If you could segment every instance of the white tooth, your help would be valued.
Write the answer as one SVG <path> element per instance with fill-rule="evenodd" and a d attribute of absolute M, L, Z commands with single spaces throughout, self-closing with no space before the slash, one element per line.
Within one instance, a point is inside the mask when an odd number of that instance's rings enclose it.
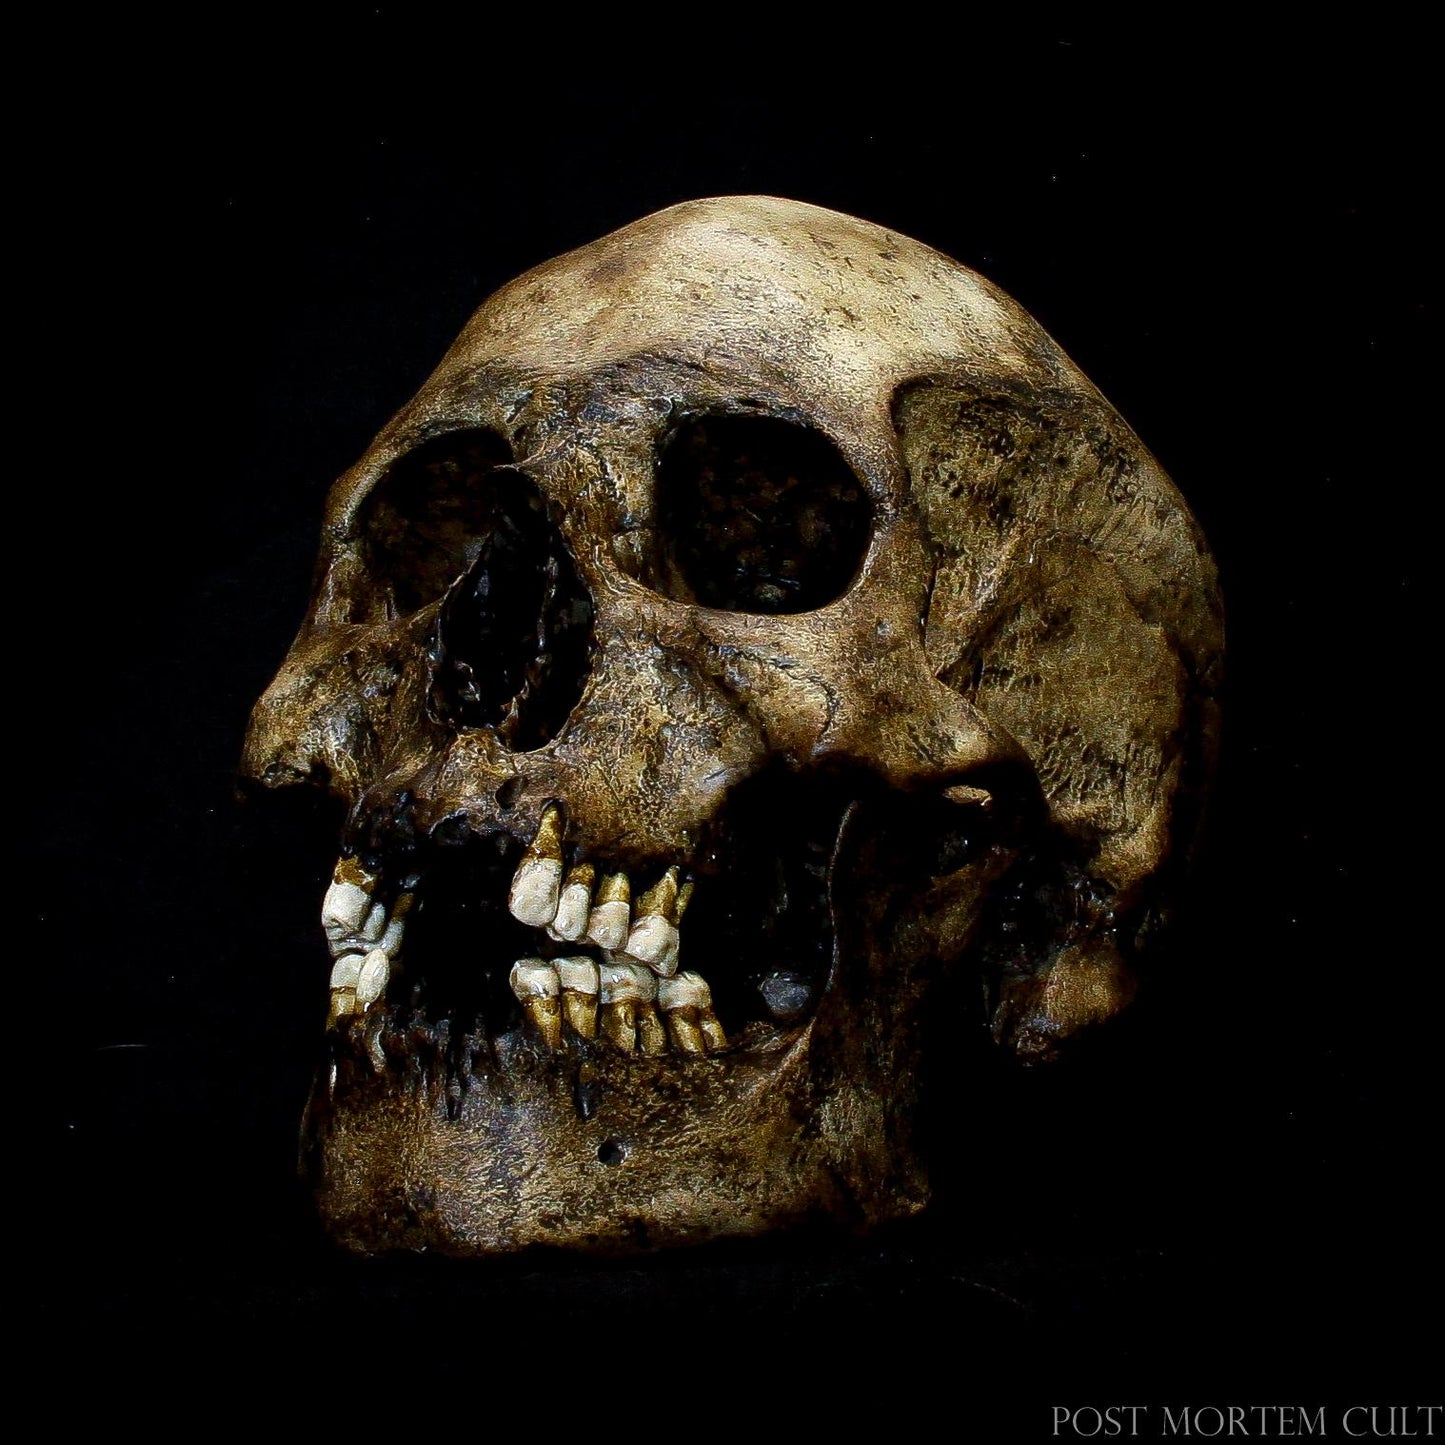
<path fill-rule="evenodd" d="M 657 1002 L 660 1009 L 666 1012 L 683 1007 L 708 1008 L 712 1006 L 710 987 L 700 975 L 692 972 L 683 972 L 674 977 L 661 979 L 658 984 Z"/>
<path fill-rule="evenodd" d="M 666 919 L 657 915 L 649 915 L 638 919 L 632 928 L 627 940 L 625 953 L 650 965 L 658 974 L 669 975 L 677 970 L 679 934 L 677 927 Z"/>
<path fill-rule="evenodd" d="M 367 877 L 354 864 L 353 860 L 344 860 L 337 868 L 338 875 L 327 889 L 322 908 L 322 922 L 329 938 L 337 930 L 347 933 L 355 933 L 361 926 L 371 907 L 370 887 L 362 886 L 360 880 Z"/>
<path fill-rule="evenodd" d="M 599 968 L 600 998 L 603 1005 L 629 1002 L 650 1004 L 657 996 L 657 981 L 648 969 L 639 964 L 610 956 Z"/>
<path fill-rule="evenodd" d="M 559 939 L 567 941 L 579 941 L 586 933 L 590 915 L 591 887 L 581 883 L 570 883 L 562 889 L 551 929 Z"/>
<path fill-rule="evenodd" d="M 510 986 L 519 1000 L 531 998 L 557 998 L 560 986 L 557 970 L 552 963 L 538 958 L 516 960 L 510 974 Z"/>
<path fill-rule="evenodd" d="M 509 907 L 512 915 L 524 924 L 541 927 L 551 923 L 557 910 L 563 867 L 560 860 L 528 857 L 522 862 L 514 876 L 509 895 Z"/>
<path fill-rule="evenodd" d="M 586 935 L 600 947 L 610 952 L 621 948 L 628 936 L 629 905 L 626 901 L 617 900 L 600 904 L 591 910 Z"/>
<path fill-rule="evenodd" d="M 404 920 L 396 917 L 387 926 L 381 936 L 377 947 L 391 959 L 395 959 L 400 952 L 403 940 L 405 927 Z"/>
<path fill-rule="evenodd" d="M 555 968 L 560 986 L 563 990 L 593 995 L 599 993 L 599 972 L 597 964 L 586 956 L 557 958 Z"/>
<path fill-rule="evenodd" d="M 356 986 L 356 997 L 358 1004 L 365 1008 L 382 995 L 390 975 L 390 962 L 385 952 L 378 948 L 369 952 L 365 957 Z"/>
<path fill-rule="evenodd" d="M 367 915 L 364 926 L 359 930 L 359 937 L 367 944 L 375 945 L 383 935 L 387 922 L 387 911 L 383 903 L 374 903 Z"/>
<path fill-rule="evenodd" d="M 360 953 L 345 953 L 335 961 L 331 975 L 330 984 L 331 989 L 346 988 L 354 990 L 357 986 L 365 956 Z"/>

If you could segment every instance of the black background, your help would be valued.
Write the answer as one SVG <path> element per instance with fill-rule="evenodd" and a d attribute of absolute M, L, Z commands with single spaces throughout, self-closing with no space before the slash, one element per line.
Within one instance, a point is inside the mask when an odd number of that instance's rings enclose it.
<path fill-rule="evenodd" d="M 882 1413 L 903 1429 L 941 1401 L 949 1430 L 982 1438 L 1049 1438 L 1053 1404 L 1420 1401 L 1431 1391 L 1440 1283 L 1434 1194 L 1439 1026 L 1425 820 L 1437 805 L 1425 683 L 1436 657 L 1423 564 L 1434 391 L 1424 378 L 1426 198 L 1436 185 L 1409 34 L 1157 34 L 1039 25 L 1010 37 L 904 14 L 816 18 L 835 50 L 752 15 L 637 28 L 646 57 L 615 55 L 605 16 L 457 20 L 382 6 L 311 23 L 218 11 L 179 27 L 114 20 L 60 76 L 31 211 L 57 279 L 32 283 L 47 303 L 37 530 L 61 583 L 20 632 L 40 642 L 18 702 L 40 729 L 15 766 L 25 834 L 46 1151 L 34 1172 L 46 1348 L 83 1364 L 105 1405 L 179 1417 L 188 1390 L 266 1406 L 293 1380 L 325 1411 L 395 1404 L 477 1427 L 516 1404 L 539 1426 L 608 1419 L 639 1430 Z M 932 244 L 1001 283 L 1065 346 L 1169 470 L 1213 541 L 1229 615 L 1228 727 L 1218 808 L 1176 957 L 1112 1040 L 1049 1074 L 1025 1074 L 960 1039 L 966 1103 L 938 1122 L 939 1205 L 922 1220 L 861 1240 L 803 1235 L 619 1264 L 544 1258 L 486 1264 L 337 1258 L 316 1235 L 293 1172 L 296 1125 L 316 1053 L 324 971 L 313 919 L 329 860 L 281 803 L 237 804 L 233 776 L 246 716 L 302 616 L 324 490 L 422 381 L 476 305 L 518 271 L 678 199 L 734 192 L 778 193 L 861 215 Z"/>

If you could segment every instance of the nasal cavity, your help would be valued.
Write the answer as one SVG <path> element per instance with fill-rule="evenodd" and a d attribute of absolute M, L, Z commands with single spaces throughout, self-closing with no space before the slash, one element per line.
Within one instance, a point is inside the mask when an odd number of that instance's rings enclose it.
<path fill-rule="evenodd" d="M 564 540 L 535 485 L 523 473 L 500 468 L 489 474 L 486 514 L 469 568 L 449 588 L 440 610 L 432 650 L 428 706 L 433 717 L 457 728 L 492 728 L 513 751 L 532 751 L 556 736 L 579 700 L 590 668 L 593 606 Z"/>

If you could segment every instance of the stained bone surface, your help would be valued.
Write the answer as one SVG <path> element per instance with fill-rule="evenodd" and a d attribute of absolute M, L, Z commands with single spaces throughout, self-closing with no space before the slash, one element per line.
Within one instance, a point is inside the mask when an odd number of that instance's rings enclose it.
<path fill-rule="evenodd" d="M 1182 498 L 1131 430 L 1035 321 L 984 277 L 885 227 L 776 197 L 728 197 L 677 205 L 530 271 L 484 302 L 423 388 L 331 489 L 312 605 L 290 654 L 253 713 L 242 770 L 265 787 L 324 786 L 349 809 L 322 909 L 315 982 L 327 1053 L 304 1142 L 323 1220 L 349 1247 L 477 1254 L 541 1244 L 626 1250 L 762 1231 L 823 1215 L 862 1225 L 914 1213 L 928 1201 L 928 1154 L 951 1141 L 917 1131 L 923 1050 L 976 1032 L 1041 1063 L 1125 1008 L 1158 940 L 1194 836 L 1214 757 L 1223 626 L 1212 561 Z"/>

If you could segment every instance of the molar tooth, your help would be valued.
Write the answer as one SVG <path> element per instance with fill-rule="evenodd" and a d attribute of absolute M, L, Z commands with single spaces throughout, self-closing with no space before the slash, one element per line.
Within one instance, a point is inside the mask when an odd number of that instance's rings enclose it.
<path fill-rule="evenodd" d="M 589 921 L 595 870 L 590 863 L 581 863 L 570 870 L 561 891 L 555 916 L 548 930 L 549 934 L 560 941 L 574 942 L 583 938 L 587 931 Z"/>
<path fill-rule="evenodd" d="M 541 1036 L 547 1048 L 556 1050 L 561 1044 L 561 1010 L 558 998 L 560 987 L 558 972 L 552 963 L 538 958 L 516 960 L 511 970 L 509 982 L 526 1015 Z"/>
<path fill-rule="evenodd" d="M 543 812 L 537 832 L 514 876 L 509 893 L 509 910 L 521 923 L 543 928 L 552 923 L 557 910 L 563 869 L 562 854 L 562 822 L 560 808 L 550 804 Z"/>
<path fill-rule="evenodd" d="M 379 948 L 374 948 L 365 955 L 355 987 L 356 1001 L 363 1011 L 384 993 L 390 974 L 390 962 L 386 953 Z"/>
<path fill-rule="evenodd" d="M 591 909 L 586 936 L 603 949 L 610 952 L 621 949 L 628 936 L 630 885 L 626 874 L 619 872 L 604 877 L 597 890 L 596 901 Z"/>
<path fill-rule="evenodd" d="M 677 924 L 679 895 L 678 868 L 670 867 L 661 879 L 639 899 L 635 911 L 636 919 L 628 936 L 626 947 L 627 954 L 651 966 L 659 975 L 668 976 L 676 972 L 679 940 Z"/>
<path fill-rule="evenodd" d="M 357 932 L 365 921 L 372 904 L 371 894 L 376 882 L 375 877 L 367 872 L 354 857 L 343 857 L 337 864 L 322 905 L 322 925 L 328 940 L 336 943 Z"/>
<path fill-rule="evenodd" d="M 609 954 L 599 969 L 601 1012 L 601 1031 L 607 1039 L 624 1052 L 634 1052 L 638 1044 L 639 1016 L 648 1013 L 655 1014 L 656 981 L 648 970 L 639 964 Z"/>
<path fill-rule="evenodd" d="M 666 1017 L 669 1035 L 675 1048 L 684 1053 L 700 1054 L 725 1048 L 727 1043 L 725 1034 L 713 1009 L 710 988 L 700 974 L 684 972 L 658 983 L 658 1005 Z"/>
<path fill-rule="evenodd" d="M 566 1022 L 577 1035 L 590 1039 L 595 1038 L 597 1030 L 597 1009 L 600 980 L 598 966 L 592 959 L 584 956 L 558 958 L 554 963 L 562 992 L 562 1005 Z"/>

